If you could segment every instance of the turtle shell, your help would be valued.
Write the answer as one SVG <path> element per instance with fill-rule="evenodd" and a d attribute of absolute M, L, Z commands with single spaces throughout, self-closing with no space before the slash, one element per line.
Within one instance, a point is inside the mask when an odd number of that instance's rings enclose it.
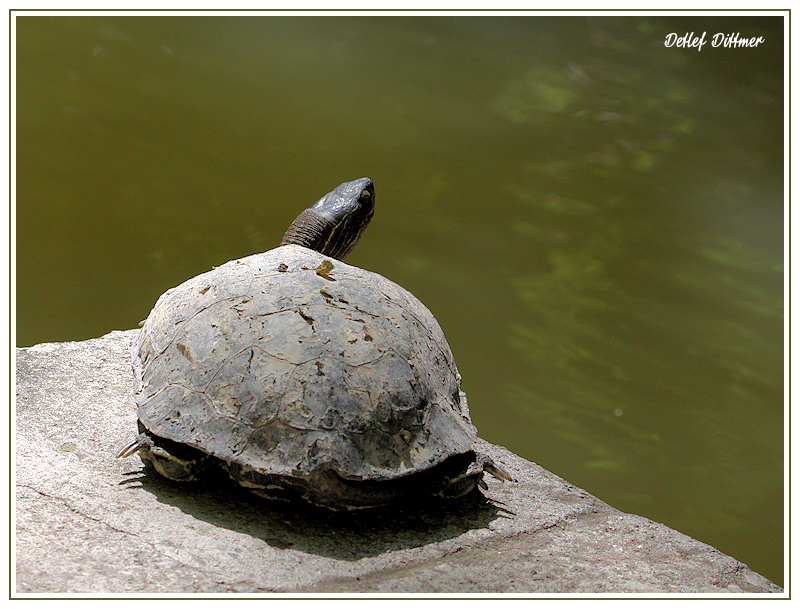
<path fill-rule="evenodd" d="M 347 480 L 389 480 L 431 468 L 453 456 L 470 452 L 476 437 L 452 353 L 437 321 L 426 307 L 408 291 L 379 275 L 329 258 L 305 247 L 289 245 L 230 262 L 196 277 L 165 293 L 157 302 L 133 346 L 133 360 L 140 425 L 153 434 L 202 451 L 246 472 L 304 480 L 326 469 Z"/>

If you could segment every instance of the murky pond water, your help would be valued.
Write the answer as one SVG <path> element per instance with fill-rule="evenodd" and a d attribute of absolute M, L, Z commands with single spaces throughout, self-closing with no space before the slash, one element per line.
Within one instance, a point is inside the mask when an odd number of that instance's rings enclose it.
<path fill-rule="evenodd" d="M 569 17 L 565 18 L 367 17 L 38 17 L 17 18 L 16 344 L 85 339 L 138 324 L 163 290 L 224 261 L 274 247 L 297 212 L 339 183 L 368 174 L 376 183 L 376 218 L 348 261 L 390 277 L 422 298 L 442 323 L 464 378 L 480 435 L 531 459 L 620 508 L 661 521 L 730 553 L 779 584 L 783 582 L 784 337 L 783 24 L 778 18 Z M 668 33 L 708 32 L 703 49 L 664 47 Z M 766 39 L 755 48 L 710 47 L 716 32 Z"/>

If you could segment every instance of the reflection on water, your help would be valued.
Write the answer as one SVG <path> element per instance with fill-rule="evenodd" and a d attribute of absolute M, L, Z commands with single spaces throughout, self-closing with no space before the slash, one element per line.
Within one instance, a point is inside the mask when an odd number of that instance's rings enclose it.
<path fill-rule="evenodd" d="M 389 276 L 417 294 L 438 316 L 454 349 L 481 435 L 553 470 L 621 509 L 660 520 L 736 556 L 777 583 L 783 582 L 783 229 L 782 22 L 773 18 L 59 18 L 18 18 L 17 344 L 81 339 L 137 324 L 163 290 L 228 259 L 273 247 L 298 211 L 342 181 L 369 174 L 376 182 L 376 219 L 349 261 Z M 662 43 L 669 32 L 705 31 L 766 37 L 757 49 L 666 49 Z"/>
<path fill-rule="evenodd" d="M 655 26 L 613 32 L 621 53 L 600 53 L 569 64 L 567 70 L 533 69 L 501 91 L 495 108 L 533 136 L 558 123 L 562 137 L 546 138 L 523 159 L 523 170 L 505 187 L 520 211 L 508 228 L 532 243 L 539 256 L 508 271 L 521 307 L 506 336 L 518 358 L 542 376 L 510 379 L 506 385 L 508 398 L 558 456 L 558 446 L 570 451 L 582 469 L 566 477 L 590 485 L 633 483 L 619 495 L 654 518 L 669 521 L 678 514 L 689 524 L 699 496 L 709 517 L 687 529 L 700 537 L 732 530 L 751 540 L 754 521 L 781 516 L 782 338 L 783 334 L 782 201 L 780 186 L 779 90 L 765 91 L 743 80 L 737 106 L 729 89 L 712 80 L 679 80 L 686 62 L 675 71 L 675 55 L 646 44 Z M 690 486 L 653 484 L 654 472 L 668 472 Z M 631 48 L 638 48 L 636 59 L 620 63 Z"/>

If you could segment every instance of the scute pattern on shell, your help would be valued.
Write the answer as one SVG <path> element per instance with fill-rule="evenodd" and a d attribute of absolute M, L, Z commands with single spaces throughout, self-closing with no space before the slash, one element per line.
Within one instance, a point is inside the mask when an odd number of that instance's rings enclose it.
<path fill-rule="evenodd" d="M 303 478 L 319 468 L 330 468 L 343 477 L 353 479 L 389 479 L 424 469 L 471 449 L 476 436 L 450 348 L 439 325 L 427 308 L 408 291 L 379 275 L 332 259 L 333 270 L 318 273 L 316 269 L 328 258 L 304 247 L 290 245 L 230 262 L 166 292 L 156 304 L 132 349 L 140 420 L 153 434 L 198 448 L 214 456 L 261 472 Z"/>

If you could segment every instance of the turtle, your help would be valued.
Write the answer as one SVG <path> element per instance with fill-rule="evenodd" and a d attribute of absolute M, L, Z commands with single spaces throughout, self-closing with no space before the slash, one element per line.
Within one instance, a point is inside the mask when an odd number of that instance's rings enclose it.
<path fill-rule="evenodd" d="M 374 209 L 374 184 L 368 177 L 341 184 L 297 216 L 276 248 L 229 262 L 197 276 L 162 294 L 131 345 L 139 435 L 116 455 L 124 458 L 138 452 L 148 469 L 174 481 L 199 480 L 220 469 L 241 486 L 264 498 L 306 502 L 334 510 L 369 508 L 429 496 L 458 499 L 485 485 L 485 471 L 502 480 L 512 480 L 508 473 L 474 448 L 477 437 L 455 361 L 440 325 L 424 304 L 402 287 L 380 275 L 343 262 L 371 220 Z"/>

